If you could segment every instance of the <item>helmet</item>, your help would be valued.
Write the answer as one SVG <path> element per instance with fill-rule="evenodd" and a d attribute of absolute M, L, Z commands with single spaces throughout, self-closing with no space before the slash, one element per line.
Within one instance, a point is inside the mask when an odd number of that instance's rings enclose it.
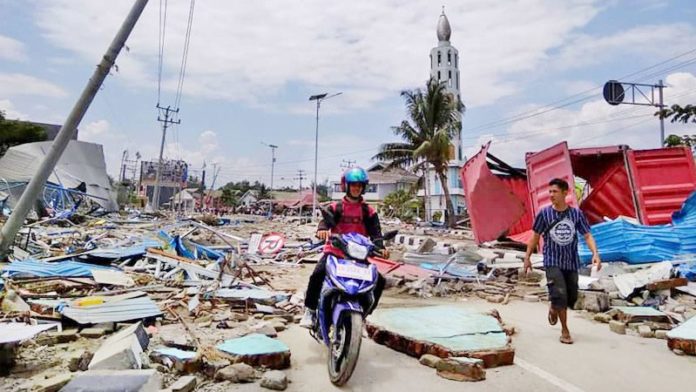
<path fill-rule="evenodd" d="M 369 180 L 368 173 L 363 169 L 359 167 L 349 168 L 342 176 L 341 179 L 341 190 L 347 193 L 349 192 L 349 184 L 354 183 L 359 183 L 363 185 L 362 195 L 366 190 Z"/>

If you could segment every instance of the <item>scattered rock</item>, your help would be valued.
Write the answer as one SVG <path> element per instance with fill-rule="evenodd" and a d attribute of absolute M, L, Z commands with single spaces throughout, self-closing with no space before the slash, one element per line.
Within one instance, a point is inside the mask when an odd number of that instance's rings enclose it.
<path fill-rule="evenodd" d="M 654 337 L 653 331 L 651 329 L 648 325 L 642 325 L 638 327 L 638 332 L 641 337 L 646 338 L 650 338 Z"/>
<path fill-rule="evenodd" d="M 593 316 L 594 320 L 600 322 L 605 323 L 609 323 L 613 318 L 610 314 L 604 313 L 598 313 Z"/>
<path fill-rule="evenodd" d="M 197 378 L 194 376 L 185 376 L 180 378 L 173 384 L 167 389 L 171 390 L 173 392 L 189 392 L 193 391 L 197 384 Z"/>
<path fill-rule="evenodd" d="M 655 333 L 655 338 L 660 339 L 667 339 L 667 335 L 668 331 L 666 330 L 656 330 Z"/>
<path fill-rule="evenodd" d="M 262 378 L 260 383 L 261 387 L 273 390 L 277 390 L 281 391 L 286 389 L 288 384 L 287 376 L 284 372 L 277 370 L 270 370 L 265 373 Z"/>
<path fill-rule="evenodd" d="M 504 300 L 504 296 L 502 295 L 490 295 L 486 297 L 486 299 L 487 301 L 493 303 L 502 303 Z"/>
<path fill-rule="evenodd" d="M 287 327 L 285 323 L 278 321 L 274 321 L 272 322 L 271 323 L 272 327 L 274 328 L 276 332 L 281 332 L 285 330 L 286 330 Z"/>
<path fill-rule="evenodd" d="M 238 382 L 238 377 L 237 370 L 231 366 L 227 366 L 217 371 L 214 378 L 217 381 L 229 381 L 234 383 Z"/>
<path fill-rule="evenodd" d="M 610 305 L 613 307 L 619 307 L 628 306 L 629 304 L 628 302 L 622 299 L 611 299 L 610 301 Z"/>
<path fill-rule="evenodd" d="M 45 335 L 56 343 L 53 344 L 69 343 L 70 342 L 76 341 L 79 337 L 76 329 L 69 330 L 65 330 L 62 332 L 50 332 Z"/>
<path fill-rule="evenodd" d="M 525 295 L 523 299 L 526 302 L 540 302 L 540 300 L 539 296 L 535 295 Z"/>
<path fill-rule="evenodd" d="M 442 358 L 429 354 L 424 354 L 419 360 L 420 364 L 433 368 L 437 368 L 437 364 L 441 361 L 442 361 Z"/>
<path fill-rule="evenodd" d="M 202 371 L 207 377 L 212 378 L 216 378 L 218 371 L 230 365 L 230 361 L 225 359 L 218 359 L 210 360 L 203 356 L 202 367 Z"/>
<path fill-rule="evenodd" d="M 479 359 L 468 358 L 464 357 L 457 357 L 455 358 L 450 358 L 440 361 L 437 366 L 437 374 L 441 377 L 451 380 L 458 381 L 478 381 L 485 380 L 486 374 L 483 361 Z"/>
<path fill-rule="evenodd" d="M 270 322 L 262 322 L 262 323 L 255 325 L 251 327 L 251 332 L 261 334 L 273 338 L 277 337 L 277 331 L 274 327 Z"/>
<path fill-rule="evenodd" d="M 578 299 L 575 304 L 574 309 L 579 310 L 586 310 L 595 313 L 603 312 L 609 310 L 609 297 L 607 293 L 599 291 L 590 291 L 580 290 L 578 293 Z"/>
<path fill-rule="evenodd" d="M 71 372 L 82 371 L 86 371 L 88 368 L 88 366 L 92 359 L 94 354 L 88 351 L 84 350 L 85 351 L 77 351 L 73 353 L 69 359 L 69 369 Z"/>
<path fill-rule="evenodd" d="M 626 324 L 622 322 L 614 320 L 611 320 L 609 323 L 610 330 L 615 333 L 625 335 L 626 333 Z"/>

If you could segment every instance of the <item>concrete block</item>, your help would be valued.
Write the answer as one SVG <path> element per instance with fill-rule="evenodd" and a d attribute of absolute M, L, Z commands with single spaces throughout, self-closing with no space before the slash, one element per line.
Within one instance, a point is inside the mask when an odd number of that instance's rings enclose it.
<path fill-rule="evenodd" d="M 651 329 L 648 325 L 642 325 L 638 327 L 638 332 L 641 337 L 646 338 L 650 338 L 654 337 L 653 331 Z"/>
<path fill-rule="evenodd" d="M 482 360 L 478 359 L 463 357 L 457 357 L 455 358 L 450 358 L 440 361 L 437 366 L 437 374 L 441 377 L 451 380 L 458 381 L 481 381 L 486 379 L 486 372 L 484 368 L 484 364 Z"/>
<path fill-rule="evenodd" d="M 89 370 L 115 370 L 138 369 L 142 367 L 141 355 L 143 351 L 139 341 L 136 336 L 132 334 L 108 345 L 104 344 L 97 350 L 89 366 Z"/>
<path fill-rule="evenodd" d="M 190 392 L 194 390 L 197 384 L 197 378 L 194 376 L 185 376 L 180 378 L 173 384 L 167 389 L 171 390 L 173 392 Z"/>
<path fill-rule="evenodd" d="M 424 354 L 419 360 L 420 364 L 433 368 L 436 368 L 438 363 L 442 360 L 442 358 L 429 354 Z"/>
<path fill-rule="evenodd" d="M 127 327 L 121 330 L 107 339 L 103 345 L 103 346 L 115 343 L 120 340 L 127 338 L 131 335 L 135 335 L 143 351 L 146 350 L 149 344 L 149 337 L 145 329 L 142 324 L 142 322 L 138 322 Z"/>
<path fill-rule="evenodd" d="M 69 358 L 69 363 L 68 367 L 71 372 L 84 371 L 88 370 L 88 366 L 91 361 L 93 357 L 92 353 L 86 350 L 72 352 Z"/>
<path fill-rule="evenodd" d="M 594 315 L 594 320 L 600 322 L 605 323 L 609 323 L 613 319 L 611 315 L 606 313 L 598 313 Z"/>
<path fill-rule="evenodd" d="M 614 320 L 611 320 L 609 323 L 610 330 L 615 333 L 625 335 L 626 333 L 626 324 L 622 322 Z"/>
<path fill-rule="evenodd" d="M 664 330 L 656 330 L 655 333 L 655 338 L 660 339 L 667 339 L 667 333 L 670 331 Z"/>

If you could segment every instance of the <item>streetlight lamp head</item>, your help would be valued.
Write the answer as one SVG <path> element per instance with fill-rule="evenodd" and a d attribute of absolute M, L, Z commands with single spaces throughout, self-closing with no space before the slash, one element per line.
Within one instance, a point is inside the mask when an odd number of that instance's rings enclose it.
<path fill-rule="evenodd" d="M 313 95 L 309 97 L 309 99 L 310 101 L 323 99 L 324 98 L 329 94 L 327 93 L 322 93 L 324 94 Z"/>

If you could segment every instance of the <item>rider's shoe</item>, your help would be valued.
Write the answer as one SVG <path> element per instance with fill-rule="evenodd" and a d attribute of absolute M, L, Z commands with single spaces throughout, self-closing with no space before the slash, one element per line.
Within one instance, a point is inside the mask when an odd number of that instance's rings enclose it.
<path fill-rule="evenodd" d="M 302 318 L 299 324 L 299 326 L 304 328 L 311 329 L 314 327 L 314 319 L 315 311 L 310 309 L 305 309 L 305 313 Z"/>

